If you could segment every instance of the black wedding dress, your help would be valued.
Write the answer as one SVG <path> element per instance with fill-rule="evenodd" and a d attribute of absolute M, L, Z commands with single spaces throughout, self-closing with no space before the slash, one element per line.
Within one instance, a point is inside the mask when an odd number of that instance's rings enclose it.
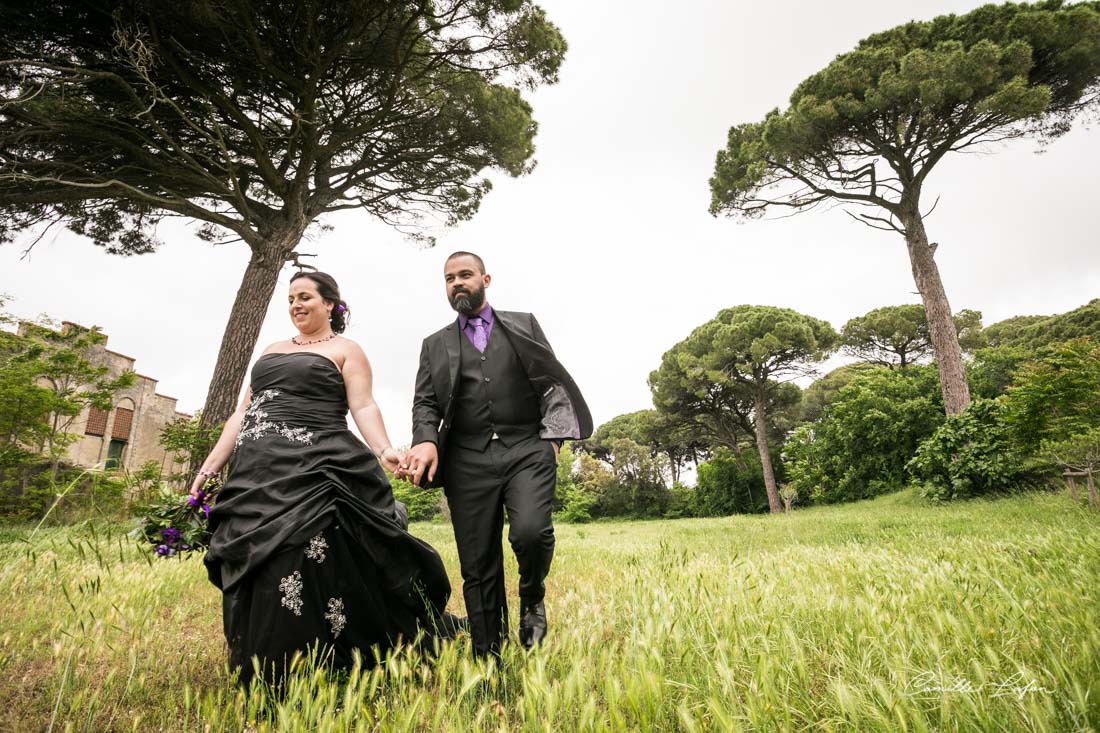
<path fill-rule="evenodd" d="M 370 663 L 376 646 L 382 654 L 400 640 L 412 641 L 421 630 L 429 637 L 440 628 L 451 588 L 440 557 L 428 544 L 408 534 L 405 508 L 395 500 L 387 477 L 371 451 L 347 429 L 345 384 L 337 365 L 319 353 L 299 352 L 261 356 L 252 370 L 252 397 L 242 423 L 228 477 L 208 518 L 212 536 L 205 560 L 210 580 L 223 591 L 223 617 L 231 667 L 239 669 L 242 684 L 253 677 L 252 656 L 259 657 L 265 680 L 279 682 L 293 653 L 320 644 L 337 667 L 350 666 L 354 648 Z"/>

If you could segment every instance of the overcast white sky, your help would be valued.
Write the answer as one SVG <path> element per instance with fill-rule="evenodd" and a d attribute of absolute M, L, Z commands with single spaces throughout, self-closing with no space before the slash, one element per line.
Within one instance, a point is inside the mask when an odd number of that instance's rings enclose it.
<path fill-rule="evenodd" d="M 536 312 L 553 346 L 586 395 L 598 425 L 620 413 L 651 407 L 646 380 L 662 353 L 724 307 L 746 303 L 785 306 L 830 321 L 836 328 L 875 307 L 918 301 L 902 238 L 862 227 L 838 210 L 745 224 L 710 217 L 708 179 L 730 125 L 756 120 L 785 103 L 796 84 L 867 35 L 907 21 L 975 8 L 978 2 L 940 0 L 735 3 L 543 0 L 549 17 L 561 27 L 570 47 L 559 83 L 530 95 L 539 125 L 536 171 L 520 180 L 494 175 L 496 185 L 474 220 L 441 234 L 437 248 L 423 251 L 362 214 L 348 213 L 327 220 L 336 228 L 298 249 L 320 254 L 313 262 L 336 277 L 354 314 L 347 335 L 363 344 L 375 369 L 375 392 L 395 443 L 409 441 L 411 399 L 421 339 L 454 317 L 444 298 L 441 271 L 447 253 L 465 248 L 482 254 L 494 279 L 488 298 L 496 308 Z M 932 175 L 926 200 L 943 199 L 927 225 L 952 307 L 980 309 L 987 324 L 1013 315 L 1064 312 L 1100 295 L 1100 247 L 1096 247 L 1100 130 L 1079 128 L 1038 156 L 1028 141 L 944 162 Z M 14 297 L 9 310 L 25 318 L 40 314 L 104 328 L 113 349 L 137 358 L 136 370 L 160 380 L 157 391 L 177 398 L 184 412 L 201 407 L 231 303 L 249 254 L 243 244 L 212 247 L 193 237 L 193 228 L 177 222 L 161 227 L 164 246 L 157 254 L 131 258 L 112 257 L 68 231 L 51 237 L 21 260 L 19 243 L 0 247 L 0 292 Z M 283 307 L 288 267 L 267 314 L 259 347 L 294 333 Z"/>

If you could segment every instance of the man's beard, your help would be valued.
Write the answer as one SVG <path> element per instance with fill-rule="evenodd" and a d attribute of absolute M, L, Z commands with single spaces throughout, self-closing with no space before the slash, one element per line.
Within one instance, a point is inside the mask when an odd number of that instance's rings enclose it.
<path fill-rule="evenodd" d="M 479 311 L 485 302 L 485 290 L 483 285 L 470 292 L 460 291 L 452 294 L 450 300 L 453 309 L 459 313 L 467 316 L 472 315 Z"/>

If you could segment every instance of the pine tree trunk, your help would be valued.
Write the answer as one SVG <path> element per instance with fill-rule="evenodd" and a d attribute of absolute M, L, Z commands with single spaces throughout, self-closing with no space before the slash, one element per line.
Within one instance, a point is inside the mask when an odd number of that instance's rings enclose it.
<path fill-rule="evenodd" d="M 767 441 L 766 430 L 766 410 L 765 406 L 766 400 L 763 389 L 759 389 L 755 401 L 755 437 L 764 477 L 770 512 L 776 514 L 781 512 L 781 505 Z"/>
<path fill-rule="evenodd" d="M 204 426 L 220 425 L 233 413 L 237 406 L 251 356 L 256 346 L 265 315 L 272 298 L 280 273 L 287 257 L 300 240 L 301 232 L 281 232 L 271 238 L 269 246 L 254 249 L 232 307 L 221 343 L 200 423 Z M 197 456 L 199 462 L 204 456 Z"/>
<path fill-rule="evenodd" d="M 906 230 L 906 240 L 915 282 L 921 295 L 925 310 L 933 349 L 935 355 L 946 415 L 955 415 L 961 413 L 971 401 L 962 354 L 950 307 L 921 217 L 916 212 L 902 218 L 902 222 Z"/>

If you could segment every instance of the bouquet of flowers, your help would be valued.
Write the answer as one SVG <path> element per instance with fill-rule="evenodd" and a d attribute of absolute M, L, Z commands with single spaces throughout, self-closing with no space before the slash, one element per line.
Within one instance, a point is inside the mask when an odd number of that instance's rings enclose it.
<path fill-rule="evenodd" d="M 161 557 L 184 555 L 194 551 L 204 551 L 208 545 L 210 537 L 207 522 L 211 504 L 221 486 L 220 477 L 207 479 L 197 496 L 181 496 L 178 490 L 163 487 L 156 501 L 146 506 L 139 526 L 134 533 L 143 540 L 155 546 L 155 553 Z"/>

